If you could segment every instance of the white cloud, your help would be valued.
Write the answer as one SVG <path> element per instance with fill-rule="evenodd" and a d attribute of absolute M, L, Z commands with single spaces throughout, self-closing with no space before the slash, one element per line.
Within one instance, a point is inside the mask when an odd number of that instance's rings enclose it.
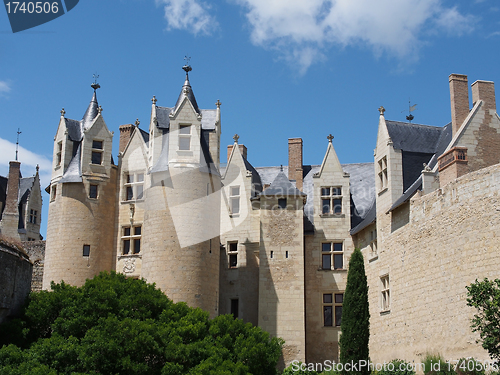
<path fill-rule="evenodd" d="M 34 153 L 20 146 L 19 148 L 18 159 L 21 163 L 21 169 L 23 172 L 23 176 L 27 177 L 35 174 L 36 170 L 36 165 L 39 165 L 40 169 L 39 171 L 42 189 L 49 185 L 51 176 L 52 162 L 45 156 Z M 0 175 L 7 176 L 8 174 L 9 162 L 15 159 L 15 155 L 16 145 L 7 140 L 0 138 Z"/>
<path fill-rule="evenodd" d="M 449 34 L 459 35 L 472 31 L 474 23 L 473 17 L 461 14 L 456 7 L 447 8 L 442 5 L 442 0 L 305 0 L 233 0 L 247 9 L 246 15 L 251 27 L 251 40 L 256 45 L 278 50 L 285 59 L 296 64 L 303 73 L 315 61 L 311 56 L 321 55 L 321 51 L 333 45 L 343 46 L 362 45 L 372 49 L 377 55 L 384 53 L 406 60 L 410 57 L 414 57 L 423 43 L 424 33 L 444 31 Z"/>
<path fill-rule="evenodd" d="M 9 84 L 5 81 L 0 81 L 0 94 L 6 94 L 10 92 L 11 90 L 11 88 Z"/>
<path fill-rule="evenodd" d="M 201 34 L 210 35 L 218 26 L 218 24 L 214 17 L 210 15 L 209 11 L 211 7 L 205 2 L 197 0 L 156 0 L 156 5 L 164 5 L 165 18 L 168 25 L 168 30 L 175 29 L 186 30 L 196 35 Z"/>

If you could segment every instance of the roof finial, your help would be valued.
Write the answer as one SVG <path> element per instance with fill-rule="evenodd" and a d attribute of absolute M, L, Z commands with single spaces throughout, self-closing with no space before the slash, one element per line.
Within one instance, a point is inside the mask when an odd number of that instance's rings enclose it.
<path fill-rule="evenodd" d="M 186 73 L 186 77 L 188 80 L 188 71 L 189 73 L 192 69 L 192 68 L 189 64 L 189 62 L 191 58 L 186 55 L 184 58 L 185 61 L 186 59 L 186 63 L 182 68 Z"/>
<path fill-rule="evenodd" d="M 221 104 L 222 104 L 219 99 L 218 99 L 216 103 L 215 103 L 218 109 L 219 107 L 220 109 Z"/>
<path fill-rule="evenodd" d="M 19 140 L 19 136 L 22 132 L 21 133 L 19 127 L 17 133 L 16 150 L 15 161 L 18 161 L 18 152 Z"/>
<path fill-rule="evenodd" d="M 64 116 L 66 112 L 63 107 L 62 110 L 60 112 L 62 117 L 64 117 Z"/>
<path fill-rule="evenodd" d="M 97 83 L 97 79 L 99 78 L 99 76 L 96 71 L 96 73 L 93 74 L 94 81 L 95 82 L 91 84 L 91 86 L 94 90 L 95 92 L 99 87 L 100 89 L 100 85 Z"/>
<path fill-rule="evenodd" d="M 330 144 L 331 142 L 332 144 L 332 140 L 334 139 L 334 136 L 331 134 L 330 133 L 327 137 L 327 138 Z"/>
<path fill-rule="evenodd" d="M 155 104 L 156 106 L 157 100 L 155 96 L 154 95 L 153 98 L 151 100 L 154 106 Z"/>
<path fill-rule="evenodd" d="M 36 167 L 36 172 L 38 175 L 39 171 L 39 164 L 37 164 Z"/>
<path fill-rule="evenodd" d="M 135 126 L 137 126 L 138 127 L 140 123 L 139 119 L 137 118 L 135 122 Z"/>
<path fill-rule="evenodd" d="M 283 166 L 281 163 L 280 170 L 282 173 L 283 171 Z"/>
<path fill-rule="evenodd" d="M 236 144 L 237 142 L 238 144 L 238 139 L 240 138 L 238 134 L 235 134 L 233 137 L 233 138 Z"/>
<path fill-rule="evenodd" d="M 98 112 L 99 114 L 102 113 L 103 109 L 102 106 L 99 106 L 98 108 Z"/>
<path fill-rule="evenodd" d="M 378 110 L 379 110 L 380 115 L 384 115 L 385 111 L 385 108 L 382 106 L 380 106 Z"/>

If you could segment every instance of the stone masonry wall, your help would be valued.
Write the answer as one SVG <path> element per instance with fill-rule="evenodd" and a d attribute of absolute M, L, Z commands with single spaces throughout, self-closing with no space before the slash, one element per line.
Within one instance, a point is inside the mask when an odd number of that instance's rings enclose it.
<path fill-rule="evenodd" d="M 31 286 L 31 291 L 42 291 L 42 286 L 44 269 L 45 251 L 45 241 L 40 240 L 38 241 L 23 241 L 23 245 L 28 255 L 30 260 L 33 264 L 33 268 Z"/>
<path fill-rule="evenodd" d="M 380 228 L 387 234 L 382 240 L 379 236 L 379 258 L 370 262 L 367 255 L 368 247 L 363 250 L 368 281 L 371 322 L 370 355 L 373 362 L 387 361 L 396 358 L 419 362 L 427 352 L 438 352 L 449 360 L 472 356 L 481 360 L 488 360 L 488 355 L 476 341 L 478 335 L 471 332 L 470 323 L 474 310 L 466 305 L 466 287 L 477 279 L 490 278 L 499 278 L 498 258 L 500 251 L 498 243 L 500 224 L 500 164 L 465 175 L 450 183 L 443 188 L 427 195 L 411 200 L 410 222 L 390 234 L 388 228 Z M 391 299 L 389 311 L 381 312 L 381 286 L 380 277 L 389 274 Z M 377 225 L 389 225 L 387 221 L 377 220 Z"/>

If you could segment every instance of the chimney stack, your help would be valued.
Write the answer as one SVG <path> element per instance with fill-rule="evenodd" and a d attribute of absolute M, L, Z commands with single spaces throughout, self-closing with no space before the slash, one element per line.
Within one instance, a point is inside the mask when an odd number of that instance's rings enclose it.
<path fill-rule="evenodd" d="M 247 147 L 242 144 L 238 144 L 239 149 L 244 159 L 247 159 Z M 233 148 L 234 145 L 228 145 L 227 148 L 227 162 L 229 162 L 229 159 L 231 155 Z"/>
<path fill-rule="evenodd" d="M 130 139 L 135 126 L 131 124 L 125 124 L 127 125 L 123 125 L 119 126 L 120 135 L 119 148 L 119 153 L 122 153 L 127 145 Z"/>
<path fill-rule="evenodd" d="M 288 138 L 289 151 L 288 172 L 288 176 L 289 180 L 295 180 L 297 189 L 302 190 L 303 186 L 303 142 L 301 138 Z"/>
<path fill-rule="evenodd" d="M 467 117 L 469 113 L 469 107 L 468 84 L 467 76 L 459 74 L 452 74 L 449 76 L 450 94 L 451 105 L 452 125 L 452 135 L 454 136 L 458 131 L 464 121 Z"/>
<path fill-rule="evenodd" d="M 494 86 L 494 82 L 488 81 L 484 81 L 478 80 L 472 84 L 472 96 L 473 104 L 475 104 L 478 100 L 482 100 L 484 103 L 484 107 L 487 109 L 496 111 L 496 103 Z"/>
<path fill-rule="evenodd" d="M 18 214 L 18 196 L 19 192 L 20 170 L 20 162 L 16 161 L 10 161 L 9 166 L 9 173 L 7 189 L 6 201 L 4 213 Z"/>

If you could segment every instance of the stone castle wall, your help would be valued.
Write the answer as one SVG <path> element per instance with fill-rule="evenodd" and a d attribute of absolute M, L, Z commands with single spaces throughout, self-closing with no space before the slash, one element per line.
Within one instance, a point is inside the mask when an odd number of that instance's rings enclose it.
<path fill-rule="evenodd" d="M 500 164 L 465 175 L 439 190 L 424 196 L 414 198 L 411 202 L 409 223 L 391 232 L 390 220 L 378 220 L 378 225 L 385 236 L 380 238 L 378 258 L 369 257 L 370 246 L 366 246 L 363 250 L 368 281 L 371 322 L 370 355 L 373 362 L 387 361 L 398 358 L 419 362 L 427 352 L 439 352 L 446 360 L 472 356 L 483 361 L 489 357 L 477 342 L 478 335 L 471 332 L 470 321 L 475 311 L 466 305 L 466 286 L 477 280 L 499 278 L 498 258 L 500 251 L 498 243 L 500 224 Z M 381 311 L 381 276 L 389 274 L 391 302 L 389 311 Z"/>
<path fill-rule="evenodd" d="M 23 241 L 22 243 L 28 255 L 30 260 L 33 264 L 33 268 L 31 286 L 31 291 L 42 291 L 43 275 L 44 271 L 45 249 L 45 241 L 40 240 L 38 241 Z"/>

